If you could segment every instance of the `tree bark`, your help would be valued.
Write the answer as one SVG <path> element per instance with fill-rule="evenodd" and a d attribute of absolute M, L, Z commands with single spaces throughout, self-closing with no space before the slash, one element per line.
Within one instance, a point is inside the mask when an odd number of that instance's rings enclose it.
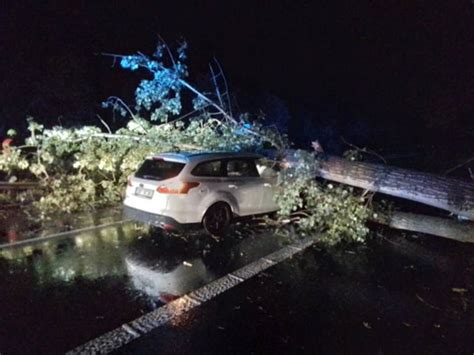
<path fill-rule="evenodd" d="M 418 202 L 445 210 L 467 219 L 474 220 L 474 183 L 457 180 L 426 173 L 413 171 L 389 166 L 350 161 L 337 157 L 327 156 L 318 159 L 315 174 L 325 179 L 357 187 L 371 191 L 377 192 Z"/>
<path fill-rule="evenodd" d="M 465 223 L 437 217 L 400 212 L 393 212 L 390 216 L 386 216 L 370 219 L 375 222 L 386 225 L 392 228 L 423 233 L 450 239 L 467 243 L 474 243 L 474 224 L 470 223 Z"/>

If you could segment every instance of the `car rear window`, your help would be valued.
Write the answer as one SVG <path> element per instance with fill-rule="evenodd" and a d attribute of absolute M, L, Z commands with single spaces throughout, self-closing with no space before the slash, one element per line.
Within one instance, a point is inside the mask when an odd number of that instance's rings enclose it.
<path fill-rule="evenodd" d="M 135 174 L 135 177 L 146 179 L 157 180 L 163 180 L 175 177 L 181 172 L 185 165 L 184 163 L 172 162 L 163 160 L 153 159 L 147 159 L 140 167 Z"/>

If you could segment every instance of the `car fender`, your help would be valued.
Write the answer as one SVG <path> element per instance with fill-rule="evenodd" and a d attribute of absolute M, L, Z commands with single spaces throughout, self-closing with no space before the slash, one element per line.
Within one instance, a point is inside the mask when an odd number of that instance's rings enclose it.
<path fill-rule="evenodd" d="M 230 206 L 231 210 L 234 215 L 239 215 L 240 211 L 237 200 L 231 193 L 224 191 L 218 191 L 207 197 L 203 200 L 202 205 L 206 207 L 203 209 L 200 217 L 202 219 L 209 208 L 214 204 L 218 202 L 225 202 Z"/>

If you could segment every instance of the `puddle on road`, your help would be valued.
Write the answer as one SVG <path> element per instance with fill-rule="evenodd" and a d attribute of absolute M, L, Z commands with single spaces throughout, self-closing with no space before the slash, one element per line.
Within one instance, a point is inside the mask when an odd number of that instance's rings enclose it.
<path fill-rule="evenodd" d="M 13 248 L 0 249 L 0 354 L 40 352 L 59 354 L 141 315 L 279 248 L 283 242 L 270 234 L 251 234 L 246 237 L 236 234 L 230 235 L 218 242 L 209 237 L 197 234 L 184 239 L 168 235 L 135 222 L 103 228 L 69 237 Z"/>

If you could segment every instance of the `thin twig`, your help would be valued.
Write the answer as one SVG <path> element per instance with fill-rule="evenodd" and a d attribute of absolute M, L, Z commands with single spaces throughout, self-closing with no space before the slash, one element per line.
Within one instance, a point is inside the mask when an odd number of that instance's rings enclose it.
<path fill-rule="evenodd" d="M 221 106 L 224 106 L 219 88 L 216 77 L 216 75 L 211 64 L 209 64 L 210 72 L 211 72 L 211 76 L 215 89 L 217 97 Z"/>
<path fill-rule="evenodd" d="M 193 86 L 182 79 L 178 79 L 181 85 L 182 85 L 195 94 L 207 103 L 209 104 L 222 114 L 224 118 L 234 123 L 238 122 L 232 117 L 221 107 L 206 96 L 204 95 L 195 88 Z"/>
<path fill-rule="evenodd" d="M 419 300 L 424 304 L 433 309 L 440 310 L 440 308 L 432 305 L 424 300 L 424 299 L 417 294 L 416 293 L 416 298 Z"/>
<path fill-rule="evenodd" d="M 300 215 L 306 217 L 311 217 L 311 214 L 308 213 L 304 211 L 298 211 L 291 214 L 291 216 L 295 217 L 299 217 Z"/>
<path fill-rule="evenodd" d="M 19 146 L 14 147 L 18 149 L 32 148 L 36 148 L 38 146 L 34 145 L 23 145 Z"/>
<path fill-rule="evenodd" d="M 110 134 L 112 134 L 112 132 L 109 126 L 100 116 L 100 115 L 97 114 L 96 116 L 98 117 L 101 122 L 105 127 Z"/>
<path fill-rule="evenodd" d="M 165 40 L 162 38 L 160 34 L 157 34 L 158 37 L 164 46 L 167 51 L 168 54 L 172 63 L 174 68 L 176 68 L 176 63 L 171 51 Z"/>
<path fill-rule="evenodd" d="M 455 166 L 451 168 L 446 171 L 445 171 L 444 175 L 447 175 L 452 172 L 474 161 L 474 156 L 466 161 Z M 472 174 L 470 170 L 470 176 L 472 177 Z M 471 169 L 467 169 L 469 170 Z"/>
<path fill-rule="evenodd" d="M 119 104 L 131 115 L 132 119 L 135 119 L 135 116 L 133 112 L 130 108 L 121 98 L 115 96 L 111 96 L 106 100 L 112 100 L 117 101 L 115 102 Z"/>
<path fill-rule="evenodd" d="M 142 124 L 137 118 L 133 112 L 127 104 L 120 98 L 115 96 L 112 96 L 107 99 L 109 100 L 114 100 L 119 104 L 130 114 L 132 119 L 144 130 L 142 131 L 146 131 L 146 129 Z"/>
<path fill-rule="evenodd" d="M 218 67 L 221 74 L 222 78 L 224 82 L 224 86 L 226 91 L 226 97 L 228 102 L 227 105 L 228 106 L 227 108 L 229 112 L 230 115 L 233 116 L 232 112 L 232 108 L 230 98 L 229 90 L 226 77 L 225 76 L 222 68 L 218 60 L 214 57 L 213 59 Z"/>
<path fill-rule="evenodd" d="M 356 149 L 358 151 L 369 154 L 375 156 L 380 159 L 386 164 L 387 164 L 387 162 L 384 157 L 377 153 L 371 150 L 365 148 L 361 148 L 353 144 L 346 141 L 342 135 L 341 137 L 340 137 L 343 142 L 352 148 Z"/>

